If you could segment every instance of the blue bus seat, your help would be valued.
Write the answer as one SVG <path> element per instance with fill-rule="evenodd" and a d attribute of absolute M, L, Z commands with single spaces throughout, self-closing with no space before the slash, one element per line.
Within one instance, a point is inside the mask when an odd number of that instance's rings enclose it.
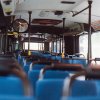
<path fill-rule="evenodd" d="M 97 90 L 97 95 L 100 96 L 100 80 L 95 80 L 95 82 Z"/>
<path fill-rule="evenodd" d="M 9 95 L 11 96 L 7 95 L 0 95 L 0 100 L 35 100 L 35 98 L 30 96 L 17 96 Z"/>
<path fill-rule="evenodd" d="M 62 63 L 73 64 L 80 64 L 84 66 L 85 67 L 87 67 L 87 60 L 84 58 L 63 58 L 62 61 Z"/>
<path fill-rule="evenodd" d="M 46 66 L 46 64 L 34 64 L 32 67 L 33 70 L 40 70 Z"/>
<path fill-rule="evenodd" d="M 46 71 L 44 74 L 44 77 L 42 78 L 47 79 L 63 79 L 69 76 L 69 73 L 66 71 L 53 70 L 48 70 L 50 71 Z"/>
<path fill-rule="evenodd" d="M 51 58 L 51 54 L 43 54 L 42 56 L 48 59 Z"/>
<path fill-rule="evenodd" d="M 28 74 L 28 72 L 32 63 L 30 62 L 26 63 L 26 64 L 23 68 L 26 73 Z"/>
<path fill-rule="evenodd" d="M 64 80 L 62 79 L 44 79 L 46 80 L 41 80 L 37 81 L 36 86 L 36 98 L 39 100 L 61 100 L 61 98 L 63 95 L 64 84 Z M 84 81 L 76 80 L 72 85 L 70 92 L 70 95 L 68 96 L 73 97 L 92 96 L 97 96 L 97 91 L 96 86 L 94 81 Z M 68 88 L 68 86 L 65 87 Z"/>
<path fill-rule="evenodd" d="M 69 73 L 65 71 L 47 71 L 44 76 L 44 79 L 63 79 L 68 76 L 69 76 Z M 32 70 L 28 72 L 28 77 L 33 87 L 34 93 L 36 89 L 36 82 L 38 81 L 40 74 L 40 70 Z"/>
<path fill-rule="evenodd" d="M 62 57 L 61 56 L 57 56 L 53 55 L 52 54 L 51 59 L 55 60 L 59 60 L 60 62 L 62 59 Z"/>
<path fill-rule="evenodd" d="M 10 76 L 6 77 L 0 77 L 0 95 L 24 95 L 24 89 L 22 81 L 18 78 L 13 76 Z"/>
<path fill-rule="evenodd" d="M 32 86 L 34 93 L 35 94 L 36 83 L 39 78 L 39 76 L 40 70 L 32 70 L 28 72 L 28 78 Z"/>
<path fill-rule="evenodd" d="M 64 79 L 44 79 L 46 80 L 41 80 L 37 81 L 36 88 L 36 99 L 39 100 L 60 100 L 60 99 L 62 95 L 63 80 Z"/>
<path fill-rule="evenodd" d="M 71 87 L 70 96 L 76 96 L 74 97 L 81 96 L 96 96 L 97 94 L 97 90 L 96 86 L 95 81 L 89 80 L 84 81 L 80 80 L 75 80 L 72 85 Z"/>
<path fill-rule="evenodd" d="M 81 97 L 65 97 L 62 99 L 60 100 L 100 100 L 100 96 L 85 96 Z"/>
<path fill-rule="evenodd" d="M 21 55 L 18 55 L 18 56 L 17 60 L 20 65 L 21 63 Z"/>

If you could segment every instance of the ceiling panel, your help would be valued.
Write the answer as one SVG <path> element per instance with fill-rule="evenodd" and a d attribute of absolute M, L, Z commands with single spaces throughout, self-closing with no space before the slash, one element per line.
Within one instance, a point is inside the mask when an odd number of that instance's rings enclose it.
<path fill-rule="evenodd" d="M 24 11 L 33 10 L 31 11 L 36 10 L 64 10 L 69 11 L 73 9 L 73 8 L 85 0 L 23 0 L 25 1 L 19 5 L 17 5 L 17 10 L 26 10 Z M 62 4 L 61 1 L 69 1 L 72 2 L 70 1 L 74 2 L 73 1 L 76 3 L 74 4 Z"/>
<path fill-rule="evenodd" d="M 24 2 L 20 4 L 17 5 L 15 14 L 17 15 L 17 18 L 21 16 L 21 18 L 26 19 L 28 22 L 28 16 L 29 18 L 28 13 L 28 11 L 32 11 L 32 20 L 37 18 L 38 19 L 51 19 L 62 20 L 63 17 L 68 18 L 67 21 L 69 20 L 68 24 L 67 22 L 66 25 L 67 26 L 68 26 L 70 21 L 69 18 L 70 14 L 69 12 L 71 11 L 80 4 L 84 1 L 86 0 L 24 0 Z M 75 2 L 75 4 L 62 4 L 61 1 L 66 1 Z M 56 15 L 55 12 L 57 11 L 62 11 L 64 12 L 60 15 Z M 58 26 L 62 27 L 62 24 L 56 26 L 60 27 Z M 73 22 L 72 20 L 71 23 Z"/>
<path fill-rule="evenodd" d="M 20 4 L 18 4 L 16 10 L 15 14 L 17 15 L 17 18 L 20 17 L 20 16 L 28 21 L 28 11 L 31 10 L 32 12 L 32 20 L 35 19 L 51 19 L 62 20 L 62 18 L 66 18 L 65 26 L 67 27 L 76 22 L 79 23 L 88 23 L 88 9 L 85 11 L 74 17 L 72 17 L 73 13 L 71 12 L 77 12 L 83 9 L 88 6 L 88 0 L 24 0 L 24 2 Z M 100 5 L 100 0 L 91 0 L 93 1 L 92 6 L 92 22 L 93 22 L 100 19 L 100 14 L 99 7 L 100 9 L 99 3 Z M 68 1 L 77 2 L 74 4 L 61 4 L 61 1 Z M 55 15 L 55 11 L 62 11 L 64 12 L 60 15 Z M 56 26 L 58 27 L 62 27 L 63 26 L 63 22 Z"/>

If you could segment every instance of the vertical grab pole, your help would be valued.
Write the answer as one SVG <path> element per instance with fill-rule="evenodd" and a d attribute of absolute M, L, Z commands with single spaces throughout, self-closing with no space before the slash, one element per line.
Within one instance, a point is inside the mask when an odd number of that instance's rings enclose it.
<path fill-rule="evenodd" d="M 44 44 L 45 46 L 45 32 L 43 35 L 42 47 L 42 50 L 45 51 Z"/>
<path fill-rule="evenodd" d="M 3 41 L 2 43 L 3 39 L 3 34 L 1 34 L 0 43 L 1 52 L 0 50 L 1 54 L 3 51 Z"/>
<path fill-rule="evenodd" d="M 29 31 L 28 35 L 29 33 L 28 38 L 28 55 L 32 55 L 30 53 L 30 33 L 31 21 L 31 17 L 32 11 L 28 11 L 29 17 L 29 26 L 28 33 Z"/>
<path fill-rule="evenodd" d="M 64 50 L 65 52 L 64 47 L 64 33 L 63 34 L 62 45 L 62 59 L 64 56 Z M 64 32 L 65 26 L 65 18 L 63 18 L 63 32 Z"/>
<path fill-rule="evenodd" d="M 7 31 L 6 30 L 5 37 L 5 54 L 7 51 L 8 39 Z"/>
<path fill-rule="evenodd" d="M 39 41 L 38 43 L 38 52 L 39 50 Z"/>
<path fill-rule="evenodd" d="M 92 34 L 91 29 L 91 8 L 92 0 L 88 0 L 89 8 L 89 23 L 88 21 L 89 26 L 88 37 L 88 64 L 92 63 L 91 62 L 92 56 L 92 51 L 91 38 L 91 32 Z"/>
<path fill-rule="evenodd" d="M 76 35 L 74 35 L 73 38 L 73 52 L 75 55 L 76 51 Z"/>
<path fill-rule="evenodd" d="M 59 52 L 61 55 L 61 39 L 59 35 Z"/>
<path fill-rule="evenodd" d="M 42 52 L 42 41 L 41 41 L 40 49 Z M 41 40 L 42 38 L 42 35 L 40 35 Z"/>
<path fill-rule="evenodd" d="M 57 34 L 56 36 L 56 54 L 57 52 Z"/>
<path fill-rule="evenodd" d="M 53 35 L 52 33 L 52 37 L 51 48 L 52 54 L 54 51 L 54 44 Z"/>
<path fill-rule="evenodd" d="M 44 51 L 43 48 L 44 41 L 43 40 L 43 33 L 42 36 L 42 51 Z"/>

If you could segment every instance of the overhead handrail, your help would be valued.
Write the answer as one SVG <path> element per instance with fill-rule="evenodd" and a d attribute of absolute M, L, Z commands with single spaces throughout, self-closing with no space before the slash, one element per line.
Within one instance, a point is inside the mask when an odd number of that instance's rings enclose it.
<path fill-rule="evenodd" d="M 76 13 L 73 13 L 72 17 L 76 16 L 77 15 L 86 10 L 90 7 L 89 6 L 80 11 Z M 72 10 L 72 12 L 73 12 L 73 11 Z"/>
<path fill-rule="evenodd" d="M 80 11 L 72 15 L 73 17 L 88 9 L 89 9 L 88 22 L 89 26 L 88 24 L 89 28 L 88 26 L 88 54 L 87 56 L 88 64 L 92 63 L 91 62 L 92 57 L 92 53 L 91 49 L 92 51 L 91 42 L 91 32 L 92 34 L 91 27 L 91 13 L 92 3 L 93 1 L 92 0 L 88 0 L 88 7 L 87 7 Z"/>

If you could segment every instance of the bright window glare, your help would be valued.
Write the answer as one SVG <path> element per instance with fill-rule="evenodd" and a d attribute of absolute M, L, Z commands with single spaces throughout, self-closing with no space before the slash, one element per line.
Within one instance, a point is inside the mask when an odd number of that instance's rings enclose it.
<path fill-rule="evenodd" d="M 95 32 L 97 33 L 92 34 L 92 57 L 95 58 L 99 57 L 100 59 L 100 32 Z"/>
<path fill-rule="evenodd" d="M 92 45 L 92 59 L 96 58 L 100 58 L 100 32 L 97 32 L 93 33 L 91 37 Z M 87 57 L 88 47 L 88 35 L 82 35 L 81 37 L 80 35 L 79 41 L 80 45 L 79 43 L 79 47 L 80 53 L 81 53 L 85 55 L 85 57 Z"/>
<path fill-rule="evenodd" d="M 88 45 L 88 35 L 82 35 L 81 37 L 80 35 L 79 42 L 79 50 L 81 54 L 85 54 L 83 55 L 87 58 Z"/>
<path fill-rule="evenodd" d="M 30 43 L 30 50 L 36 50 L 45 49 L 43 48 L 42 47 L 42 43 Z M 25 50 L 28 50 L 28 42 L 25 42 Z M 44 48 L 44 45 L 43 46 Z"/>

